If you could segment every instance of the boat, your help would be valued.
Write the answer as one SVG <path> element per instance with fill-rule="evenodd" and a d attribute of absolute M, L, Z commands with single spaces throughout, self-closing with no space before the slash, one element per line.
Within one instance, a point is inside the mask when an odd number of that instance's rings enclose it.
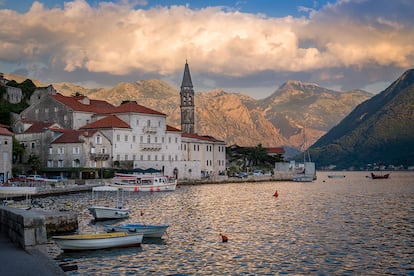
<path fill-rule="evenodd" d="M 165 233 L 169 225 L 165 224 L 156 225 L 138 224 L 121 224 L 123 225 L 109 226 L 106 229 L 107 232 L 117 232 L 138 233 L 142 233 L 145 239 L 146 238 L 161 238 Z"/>
<path fill-rule="evenodd" d="M 146 192 L 171 191 L 175 191 L 177 184 L 177 179 L 161 175 L 130 174 L 116 173 L 114 178 L 112 180 L 110 186 L 115 187 L 121 188 L 126 191 L 132 191 L 137 192 L 141 191 Z"/>
<path fill-rule="evenodd" d="M 311 176 L 301 175 L 299 176 L 294 176 L 292 180 L 295 182 L 311 182 L 315 179 Z"/>
<path fill-rule="evenodd" d="M 92 206 L 88 208 L 89 211 L 92 215 L 96 221 L 103 220 L 115 219 L 128 218 L 130 213 L 130 209 L 124 208 L 122 202 L 119 202 L 119 196 L 120 188 L 105 186 L 92 187 L 92 197 L 94 198 L 95 192 L 117 192 L 117 202 L 115 207 L 97 206 Z"/>
<path fill-rule="evenodd" d="M 388 179 L 390 175 L 389 173 L 387 174 L 376 175 L 373 173 L 371 173 L 371 178 L 374 179 Z"/>
<path fill-rule="evenodd" d="M 80 234 L 69 235 L 59 236 L 53 236 L 52 239 L 56 243 L 58 247 L 65 251 L 92 250 L 112 248 L 117 248 L 139 246 L 142 244 L 143 234 L 139 233 L 133 234 L 129 234 L 125 232 L 114 232 L 112 233 L 102 233 Z"/>
<path fill-rule="evenodd" d="M 336 175 L 328 175 L 328 178 L 344 178 L 347 176 L 343 175 L 338 175 L 334 174 Z"/>

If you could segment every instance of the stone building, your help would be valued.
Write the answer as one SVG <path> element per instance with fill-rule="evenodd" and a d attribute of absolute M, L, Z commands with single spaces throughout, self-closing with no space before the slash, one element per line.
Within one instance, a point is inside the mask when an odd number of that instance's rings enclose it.
<path fill-rule="evenodd" d="M 186 60 L 185 67 L 181 87 L 180 94 L 180 98 L 181 120 L 181 129 L 183 133 L 188 133 L 192 134 L 195 133 L 195 116 L 194 112 L 195 106 L 194 100 L 195 98 L 193 86 L 192 82 L 188 63 Z"/>
<path fill-rule="evenodd" d="M 13 144 L 13 133 L 8 130 L 6 126 L 2 125 L 0 125 L 0 185 L 2 185 L 7 182 L 12 176 L 12 164 Z"/>

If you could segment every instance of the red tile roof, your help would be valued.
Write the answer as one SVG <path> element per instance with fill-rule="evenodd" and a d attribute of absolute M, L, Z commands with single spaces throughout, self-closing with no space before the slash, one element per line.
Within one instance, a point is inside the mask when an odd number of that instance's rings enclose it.
<path fill-rule="evenodd" d="M 223 142 L 219 140 L 218 140 L 215 138 L 211 136 L 201 136 L 197 134 L 182 133 L 182 137 L 195 139 L 208 141 L 215 142 Z"/>
<path fill-rule="evenodd" d="M 83 96 L 74 96 L 76 97 L 69 96 L 65 96 L 58 93 L 54 95 L 48 95 L 51 97 L 72 109 L 76 111 L 80 111 L 98 113 L 104 113 L 105 111 L 114 107 L 113 105 L 105 101 L 99 100 L 95 100 L 89 99 L 90 104 L 85 104 L 81 102 L 79 102 L 87 97 Z"/>
<path fill-rule="evenodd" d="M 269 154 L 284 154 L 285 152 L 284 148 L 282 147 L 272 147 L 268 148 L 265 148 L 266 152 Z"/>
<path fill-rule="evenodd" d="M 94 130 L 88 130 L 90 131 L 80 130 L 62 129 L 62 135 L 57 138 L 53 141 L 52 140 L 52 144 L 61 143 L 81 143 L 83 142 L 81 138 L 81 136 L 90 137 L 98 131 Z"/>
<path fill-rule="evenodd" d="M 0 126 L 0 135 L 13 136 L 14 134 L 7 129 L 3 127 Z"/>
<path fill-rule="evenodd" d="M 180 132 L 181 130 L 176 128 L 169 125 L 167 125 L 166 128 L 167 131 L 173 131 Z"/>
<path fill-rule="evenodd" d="M 52 122 L 36 121 L 34 121 L 24 120 L 23 123 L 27 123 L 32 125 L 24 132 L 27 133 L 39 133 L 43 131 L 43 130 L 51 127 L 57 123 Z"/>
<path fill-rule="evenodd" d="M 80 129 L 103 129 L 122 128 L 131 128 L 128 124 L 116 116 L 115 115 L 111 115 L 81 127 Z"/>
<path fill-rule="evenodd" d="M 104 110 L 106 111 L 101 112 L 101 114 L 128 113 L 137 113 L 150 114 L 161 115 L 166 116 L 166 114 L 160 112 L 143 106 L 138 104 L 134 102 L 129 102 L 123 104 L 119 106 L 114 107 L 110 109 Z"/>

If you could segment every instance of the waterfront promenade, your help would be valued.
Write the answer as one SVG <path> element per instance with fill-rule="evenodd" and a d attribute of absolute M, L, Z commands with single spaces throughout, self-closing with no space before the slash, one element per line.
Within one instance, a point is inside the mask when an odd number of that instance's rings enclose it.
<path fill-rule="evenodd" d="M 42 246 L 37 246 L 25 250 L 12 243 L 8 237 L 4 233 L 0 232 L 0 256 L 1 260 L 0 271 L 0 275 L 27 276 L 37 275 L 48 276 L 54 276 L 65 275 L 62 269 L 44 252 Z"/>

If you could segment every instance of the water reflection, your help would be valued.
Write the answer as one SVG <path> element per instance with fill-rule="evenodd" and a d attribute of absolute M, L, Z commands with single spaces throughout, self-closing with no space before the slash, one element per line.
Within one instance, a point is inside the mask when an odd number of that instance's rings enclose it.
<path fill-rule="evenodd" d="M 266 183 L 249 183 L 191 186 L 183 186 L 175 192 L 159 193 L 130 193 L 125 195 L 125 205 L 132 210 L 131 217 L 121 223 L 131 223 L 170 224 L 167 234 L 158 242 L 143 242 L 141 250 L 125 249 L 71 254 L 68 258 L 51 242 L 49 251 L 51 256 L 80 263 L 77 271 L 66 272 L 70 275 L 127 274 L 153 275 L 180 274 L 184 275 L 263 274 L 404 274 L 413 273 L 414 229 L 414 174 L 392 173 L 389 180 L 373 180 L 365 178 L 364 173 L 346 173 L 345 179 L 328 179 L 326 174 L 318 173 L 318 180 L 313 183 L 276 182 Z M 109 222 L 91 222 L 92 218 L 87 209 L 92 204 L 90 194 L 84 193 L 53 198 L 53 208 L 70 201 L 71 208 L 79 212 L 79 232 L 102 232 Z M 110 195 L 105 195 L 99 199 L 109 207 L 114 204 Z M 220 232 L 229 237 L 229 243 L 221 243 Z M 277 198 L 273 196 L 275 189 L 280 194 Z"/>

